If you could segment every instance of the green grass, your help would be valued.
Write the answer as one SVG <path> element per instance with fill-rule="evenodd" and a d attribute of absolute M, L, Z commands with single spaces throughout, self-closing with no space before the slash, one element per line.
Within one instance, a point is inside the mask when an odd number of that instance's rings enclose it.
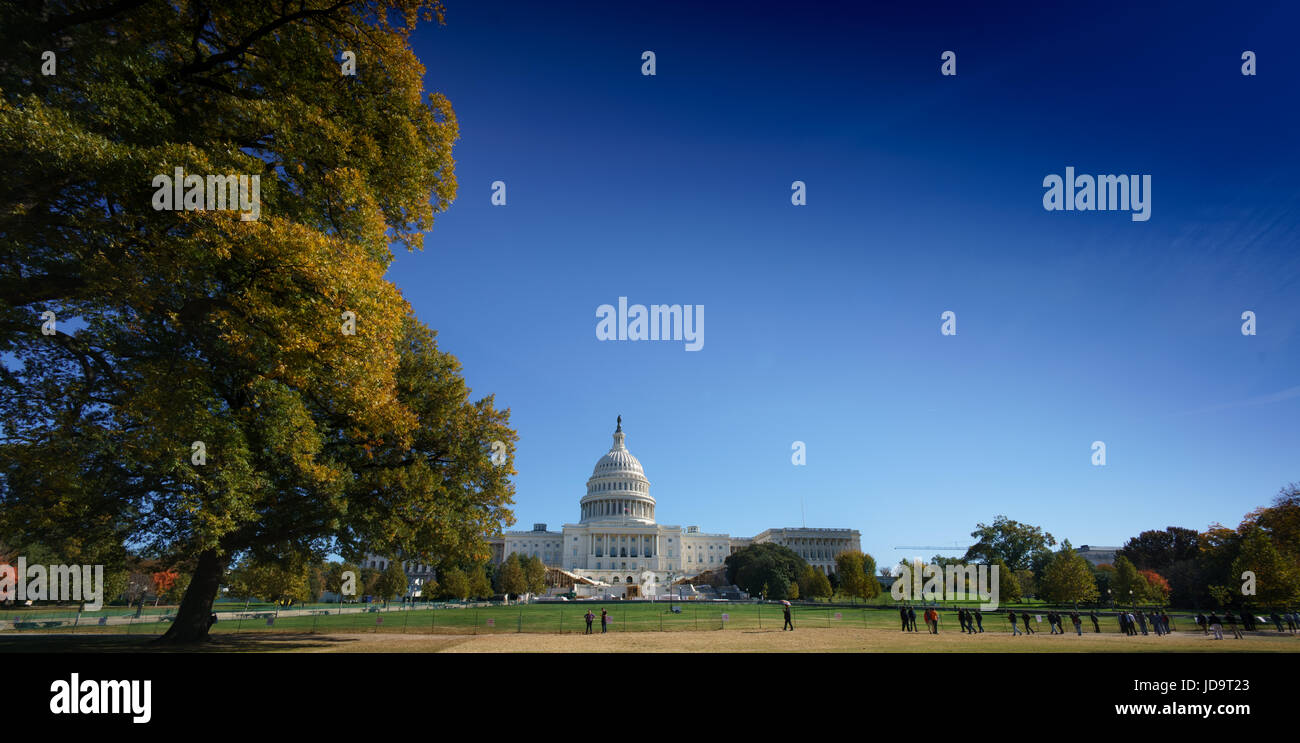
<path fill-rule="evenodd" d="M 274 606 L 250 607 L 251 616 L 230 609 L 243 609 L 243 604 L 225 606 L 212 630 L 215 634 L 305 632 L 331 634 L 356 633 L 445 633 L 455 634 L 530 633 L 583 633 L 583 616 L 589 608 L 596 616 L 593 631 L 600 632 L 599 614 L 602 608 L 609 612 L 611 632 L 710 630 L 742 630 L 779 628 L 783 622 L 780 604 L 727 604 L 696 602 L 676 603 L 681 613 L 672 613 L 665 602 L 588 603 L 573 602 L 473 608 L 399 608 L 376 613 L 338 614 L 338 604 L 321 605 L 310 616 L 279 616 L 268 626 L 266 617 L 275 615 Z M 15 631 L 6 627 L 4 635 L 47 632 L 102 634 L 158 635 L 165 632 L 170 623 L 159 620 L 161 612 L 148 613 L 126 625 L 99 626 L 94 619 L 102 613 L 87 613 L 74 628 L 75 611 L 43 613 L 30 610 L 10 613 L 29 626 Z M 898 607 L 795 606 L 791 610 L 796 626 L 848 626 L 899 631 Z M 984 618 L 985 631 L 1008 632 L 1005 614 L 988 614 Z M 941 631 L 960 631 L 955 612 L 945 610 L 941 612 Z M 1103 633 L 1118 633 L 1118 626 L 1112 616 L 1100 620 Z M 1189 619 L 1175 619 L 1175 629 L 1187 631 L 1195 628 Z M 1045 622 L 1033 625 L 1037 631 L 1050 632 Z M 1085 634 L 1092 631 L 1091 621 L 1084 617 Z M 918 616 L 919 629 L 924 633 L 925 625 Z M 134 615 L 129 610 L 116 615 Z M 14 621 L 6 615 L 0 621 Z M 1066 630 L 1073 631 L 1067 619 Z M 1023 606 L 1010 607 L 1018 612 Z"/>

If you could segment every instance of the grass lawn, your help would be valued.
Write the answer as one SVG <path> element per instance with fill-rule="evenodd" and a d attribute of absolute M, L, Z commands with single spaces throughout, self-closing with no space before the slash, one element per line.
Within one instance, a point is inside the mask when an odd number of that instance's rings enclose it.
<path fill-rule="evenodd" d="M 609 612 L 609 635 L 634 635 L 640 637 L 623 650 L 673 647 L 674 640 L 646 640 L 647 635 L 692 633 L 709 639 L 705 642 L 743 649 L 745 640 L 730 635 L 757 635 L 782 628 L 782 607 L 774 604 L 727 604 L 688 602 L 673 604 L 680 612 L 670 611 L 668 603 L 632 602 L 605 604 L 572 602 L 472 608 L 400 608 L 378 613 L 338 613 L 337 604 L 305 616 L 278 616 L 268 625 L 275 609 L 264 606 L 256 615 L 222 615 L 211 631 L 217 637 L 308 635 L 386 636 L 395 635 L 534 636 L 528 640 L 501 640 L 501 649 L 547 648 L 547 641 L 535 639 L 537 635 L 582 636 L 584 629 L 583 615 L 589 609 L 597 616 L 593 632 L 600 634 L 600 610 Z M 1170 638 L 1122 637 L 1113 617 L 1101 618 L 1101 634 L 1093 634 L 1091 622 L 1085 618 L 1083 638 L 1070 634 L 1063 638 L 1050 636 L 1046 623 L 1033 625 L 1041 634 L 1028 638 L 1011 637 L 1004 614 L 986 614 L 983 636 L 968 637 L 960 633 L 955 612 L 942 611 L 939 637 L 931 637 L 918 617 L 921 633 L 900 633 L 897 608 L 865 607 L 793 606 L 792 615 L 797 630 L 832 631 L 827 637 L 853 637 L 855 632 L 874 639 L 863 648 L 907 651 L 933 648 L 1014 650 L 1024 648 L 1047 649 L 1042 642 L 1070 642 L 1050 649 L 1095 650 L 1130 650 L 1151 642 L 1162 643 L 1152 649 L 1180 646 L 1189 637 L 1199 649 L 1227 650 L 1232 641 L 1204 648 L 1205 638 L 1188 619 L 1175 620 L 1176 633 Z M 165 632 L 169 624 L 149 615 L 128 624 L 99 625 L 84 616 L 74 628 L 64 612 L 62 620 L 36 621 L 38 612 L 23 612 L 32 618 L 19 629 L 4 628 L 0 634 L 9 649 L 22 639 L 44 634 L 151 638 Z M 1257 650 L 1300 648 L 1300 638 L 1271 631 L 1252 634 L 1248 641 Z M 833 640 L 829 649 L 850 649 L 855 641 Z"/>
<path fill-rule="evenodd" d="M 1031 653 L 1262 652 L 1300 652 L 1300 637 L 1263 633 L 1236 640 L 1216 641 L 1197 632 L 1181 632 L 1168 636 L 1125 637 L 1117 633 L 1056 636 L 1042 635 L 1014 637 L 1002 631 L 973 636 L 943 631 L 935 635 L 866 628 L 840 623 L 829 627 L 805 626 L 789 633 L 776 628 L 654 632 L 610 632 L 604 635 L 520 633 L 443 634 L 379 632 L 318 634 L 283 631 L 217 635 L 212 642 L 193 648 L 153 647 L 148 636 L 113 634 L 56 635 L 52 634 L 0 635 L 0 652 L 374 652 L 424 653 L 439 652 L 596 652 L 600 653 L 709 652 L 1027 652 Z"/>

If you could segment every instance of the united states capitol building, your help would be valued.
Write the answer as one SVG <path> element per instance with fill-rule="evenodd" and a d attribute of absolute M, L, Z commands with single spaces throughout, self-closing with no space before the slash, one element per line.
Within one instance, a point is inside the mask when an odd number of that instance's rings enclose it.
<path fill-rule="evenodd" d="M 828 575 L 835 571 L 835 555 L 847 550 L 860 550 L 860 532 L 848 528 L 772 528 L 751 537 L 733 537 L 726 533 L 704 532 L 697 526 L 664 525 L 656 521 L 656 501 L 640 461 L 627 448 L 620 415 L 610 449 L 597 462 L 579 504 L 579 522 L 563 524 L 561 531 L 548 531 L 546 523 L 536 523 L 531 531 L 509 531 L 487 540 L 492 550 L 492 561 L 499 564 L 513 554 L 536 556 L 543 561 L 552 577 L 558 576 L 564 584 L 587 590 L 588 595 L 621 595 L 635 585 L 639 596 L 654 596 L 670 585 L 724 567 L 727 555 L 752 544 L 772 543 L 788 547 L 816 569 Z M 433 567 L 413 561 L 402 563 L 413 592 L 434 575 Z M 390 561 L 378 555 L 367 554 L 362 565 L 384 570 Z"/>
<path fill-rule="evenodd" d="M 563 524 L 561 531 L 549 531 L 544 524 L 535 524 L 532 531 L 508 531 L 495 541 L 499 546 L 498 559 L 505 559 L 511 554 L 536 555 L 548 566 L 601 586 L 637 585 L 652 595 L 657 587 L 723 567 L 727 555 L 750 544 L 773 543 L 789 547 L 815 568 L 827 574 L 834 573 L 836 555 L 845 550 L 860 550 L 860 532 L 852 529 L 824 528 L 779 528 L 766 530 L 753 537 L 733 537 L 726 533 L 702 531 L 699 527 L 662 524 L 656 520 L 656 501 L 641 463 L 628 449 L 620 415 L 610 449 L 596 463 L 579 504 L 579 522 Z"/>

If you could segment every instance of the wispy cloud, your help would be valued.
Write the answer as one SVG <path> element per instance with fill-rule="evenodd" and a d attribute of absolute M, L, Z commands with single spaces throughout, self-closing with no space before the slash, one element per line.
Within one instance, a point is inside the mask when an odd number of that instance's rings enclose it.
<path fill-rule="evenodd" d="M 1189 415 L 1195 415 L 1226 410 L 1257 406 L 1281 402 L 1291 399 L 1300 398 L 1300 386 L 1295 386 L 1273 393 L 1249 398 L 1242 400 L 1214 405 L 1176 414 L 1180 416 Z"/>

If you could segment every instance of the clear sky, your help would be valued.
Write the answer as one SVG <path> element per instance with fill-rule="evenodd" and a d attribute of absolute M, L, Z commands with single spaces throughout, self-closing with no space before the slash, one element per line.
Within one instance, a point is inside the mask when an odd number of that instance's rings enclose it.
<path fill-rule="evenodd" d="M 576 521 L 585 482 L 622 413 L 629 448 L 645 466 L 661 522 L 742 536 L 805 524 L 860 529 L 864 549 L 886 564 L 906 555 L 895 546 L 966 544 L 975 525 L 1003 513 L 1078 544 L 1117 545 L 1144 529 L 1236 522 L 1300 475 L 1300 62 L 1295 41 L 1300 12 L 1281 3 L 1169 4 L 1158 9 L 1043 8 L 1044 4 L 864 9 L 865 3 L 537 3 L 448 0 L 447 25 L 424 27 L 413 39 L 430 89 L 449 96 L 461 125 L 455 156 L 460 193 L 415 254 L 399 254 L 390 275 L 463 366 L 476 395 L 494 394 L 518 430 L 516 528 Z M 1045 212 L 1043 178 L 1071 167 L 1088 174 L 1150 174 L 1151 219 L 1135 223 L 1127 212 Z M 596 308 L 624 296 L 632 303 L 704 305 L 704 349 L 688 353 L 681 342 L 598 341 Z M 957 76 L 939 75 L 944 50 L 957 53 Z M 807 183 L 807 206 L 790 204 L 793 180 Z M 957 314 L 957 336 L 940 335 L 940 314 Z M 1258 75 L 1240 74 L 1245 49 L 1257 53 Z M 807 442 L 807 465 L 791 464 L 793 441 Z M 489 203 L 495 180 L 506 182 L 507 205 Z M 1106 442 L 1107 466 L 1091 465 L 1095 440 Z M 645 50 L 656 52 L 656 76 L 640 74 Z M 1257 336 L 1240 332 L 1246 309 L 1257 315 Z"/>

